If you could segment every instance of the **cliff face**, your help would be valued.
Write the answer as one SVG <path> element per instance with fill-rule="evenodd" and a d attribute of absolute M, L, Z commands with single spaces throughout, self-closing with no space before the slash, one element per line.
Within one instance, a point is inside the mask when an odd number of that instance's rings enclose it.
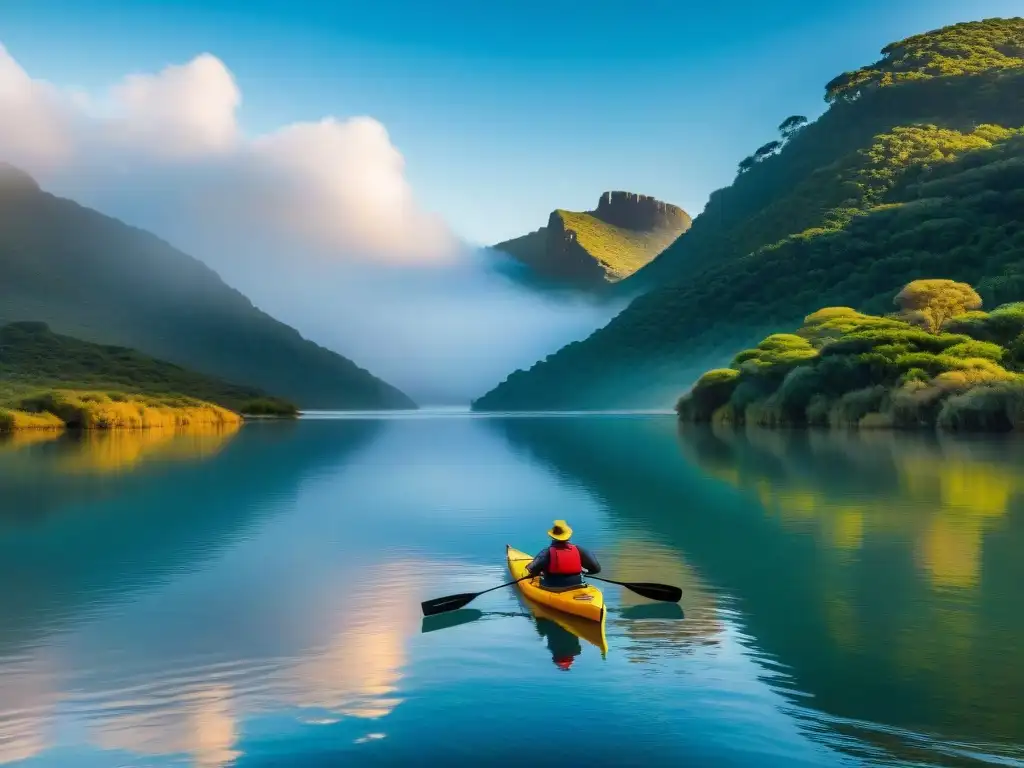
<path fill-rule="evenodd" d="M 547 226 L 543 228 L 544 238 L 544 248 L 539 259 L 533 259 L 533 268 L 546 277 L 553 280 L 583 287 L 597 286 L 606 281 L 606 270 L 580 242 L 576 231 L 566 226 L 565 221 L 558 210 L 550 214 Z"/>
<path fill-rule="evenodd" d="M 622 191 L 611 191 L 603 193 L 593 216 L 611 225 L 636 231 L 647 231 L 659 229 L 677 229 L 681 232 L 689 228 L 692 219 L 683 209 L 650 196 Z"/>
<path fill-rule="evenodd" d="M 510 255 L 529 267 L 538 279 L 562 285 L 591 290 L 623 279 L 655 258 L 691 226 L 691 218 L 683 209 L 648 196 L 622 191 L 610 191 L 602 194 L 595 210 L 584 212 L 557 210 L 551 213 L 547 225 L 525 236 L 497 244 L 493 247 Z"/>

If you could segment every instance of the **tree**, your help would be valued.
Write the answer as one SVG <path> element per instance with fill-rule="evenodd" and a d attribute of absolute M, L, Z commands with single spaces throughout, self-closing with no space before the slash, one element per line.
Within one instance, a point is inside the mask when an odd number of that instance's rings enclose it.
<path fill-rule="evenodd" d="M 923 279 L 910 282 L 896 295 L 893 302 L 900 308 L 903 319 L 934 333 L 938 332 L 949 319 L 969 311 L 980 309 L 983 301 L 973 287 L 967 284 L 945 279 Z"/>
<path fill-rule="evenodd" d="M 780 141 L 772 141 L 762 146 L 756 151 L 754 156 L 756 160 L 760 161 L 778 151 L 782 145 Z"/>
<path fill-rule="evenodd" d="M 753 156 L 749 156 L 743 159 L 739 164 L 738 169 L 741 174 L 752 169 L 758 160 Z"/>
<path fill-rule="evenodd" d="M 806 116 L 798 115 L 794 115 L 787 118 L 777 127 L 784 140 L 788 140 L 802 129 L 808 122 Z"/>

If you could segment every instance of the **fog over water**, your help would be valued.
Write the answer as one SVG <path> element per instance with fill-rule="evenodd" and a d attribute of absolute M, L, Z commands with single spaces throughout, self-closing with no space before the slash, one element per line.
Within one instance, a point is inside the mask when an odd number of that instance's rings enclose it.
<path fill-rule="evenodd" d="M 82 93 L 36 79 L 3 49 L 0 39 L 0 109 L 20 119 L 0 124 L 0 158 L 31 172 L 46 191 L 72 199 L 154 233 L 209 265 L 257 306 L 391 382 L 424 404 L 469 403 L 517 368 L 523 368 L 605 324 L 623 305 L 602 305 L 581 296 L 538 292 L 508 277 L 501 254 L 467 245 L 437 216 L 421 207 L 405 175 L 405 161 L 381 123 L 367 115 L 288 124 L 264 135 L 247 135 L 236 116 L 243 97 L 231 72 L 217 56 L 207 53 L 155 73 L 130 73 L 100 93 Z"/>

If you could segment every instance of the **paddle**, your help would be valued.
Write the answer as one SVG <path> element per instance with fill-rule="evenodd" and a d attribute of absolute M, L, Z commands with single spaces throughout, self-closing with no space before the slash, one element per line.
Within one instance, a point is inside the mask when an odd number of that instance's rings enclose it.
<path fill-rule="evenodd" d="M 586 573 L 585 578 L 622 586 L 648 599 L 673 603 L 677 603 L 682 598 L 682 592 L 680 588 L 664 584 L 640 582 L 620 582 L 594 576 Z"/>
<path fill-rule="evenodd" d="M 519 579 L 478 592 L 457 594 L 425 601 L 420 604 L 424 616 L 431 616 L 450 611 L 456 610 L 463 607 L 476 598 L 485 593 L 516 584 L 532 577 L 528 574 Z"/>

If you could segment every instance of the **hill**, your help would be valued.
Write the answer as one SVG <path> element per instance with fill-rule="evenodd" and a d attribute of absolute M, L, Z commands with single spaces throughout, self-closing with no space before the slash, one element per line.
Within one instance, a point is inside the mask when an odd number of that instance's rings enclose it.
<path fill-rule="evenodd" d="M 651 197 L 620 191 L 603 193 L 595 210 L 582 213 L 558 209 L 550 214 L 547 226 L 521 237 L 499 243 L 491 247 L 510 255 L 530 268 L 532 275 L 542 281 L 586 289 L 594 289 L 624 279 L 651 261 L 690 228 L 691 218 L 684 210 Z"/>
<path fill-rule="evenodd" d="M 150 396 L 184 396 L 216 404 L 235 411 L 254 414 L 277 413 L 283 415 L 294 414 L 294 406 L 257 388 L 233 384 L 188 370 L 123 347 L 96 344 L 53 333 L 45 323 L 19 322 L 0 327 L 0 402 L 8 403 L 43 390 L 55 389 L 99 391 Z"/>
<path fill-rule="evenodd" d="M 301 337 L 297 331 L 254 307 L 247 298 L 224 283 L 211 269 L 151 234 L 64 199 L 43 192 L 32 178 L 8 165 L 0 164 L 0 323 L 35 321 L 47 323 L 55 332 L 102 344 L 123 346 L 225 381 L 242 382 L 290 400 L 305 408 L 415 408 L 407 396 L 340 355 Z"/>
<path fill-rule="evenodd" d="M 918 278 L 945 277 L 975 285 L 989 306 L 1024 299 L 1024 226 L 1019 215 L 1024 194 L 1024 32 L 1024 19 L 998 19 L 956 25 L 885 46 L 881 61 L 830 81 L 825 91 L 829 109 L 811 125 L 794 115 L 780 126 L 783 135 L 743 161 L 731 187 L 715 192 L 689 232 L 653 262 L 620 284 L 622 290 L 644 292 L 604 328 L 506 380 L 474 403 L 476 409 L 584 408 L 669 406 L 704 369 L 722 366 L 738 351 L 771 333 L 798 328 L 804 317 L 824 305 L 841 305 L 867 312 L 887 309 L 902 286 Z"/>

